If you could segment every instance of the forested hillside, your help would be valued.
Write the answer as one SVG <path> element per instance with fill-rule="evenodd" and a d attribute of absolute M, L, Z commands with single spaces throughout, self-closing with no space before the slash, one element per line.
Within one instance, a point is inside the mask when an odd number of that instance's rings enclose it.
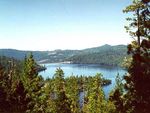
<path fill-rule="evenodd" d="M 30 54 L 32 52 L 32 54 L 33 54 L 35 59 L 38 60 L 46 56 L 47 56 L 48 51 L 47 53 L 47 51 L 26 51 L 11 49 L 0 49 L 0 56 L 5 56 L 10 58 L 14 57 L 13 58 L 20 60 L 23 60 L 24 59 L 26 55 Z"/>
<path fill-rule="evenodd" d="M 133 0 L 132 3 L 123 10 L 124 13 L 133 13 L 128 15 L 127 22 L 129 25 L 125 26 L 126 30 L 134 39 L 127 47 L 122 45 L 116 46 L 105 45 L 101 47 L 92 48 L 81 50 L 61 50 L 38 52 L 40 51 L 32 51 L 32 54 L 26 55 L 29 51 L 23 51 L 4 49 L 0 51 L 0 113 L 150 113 L 150 0 Z M 120 63 L 123 57 L 126 57 L 126 50 L 130 57 L 131 58 L 126 58 L 126 67 L 127 73 L 121 78 L 118 73 L 116 78 L 116 82 L 115 87 L 111 92 L 107 100 L 105 97 L 104 92 L 102 87 L 105 85 L 109 85 L 111 81 L 103 78 L 102 74 L 98 73 L 94 76 L 78 76 L 74 75 L 65 77 L 63 70 L 61 68 L 57 68 L 53 77 L 45 79 L 41 76 L 39 74 L 37 70 L 37 65 L 36 61 L 51 62 L 70 61 L 74 63 L 98 63 L 112 65 L 117 65 L 113 63 L 116 62 Z M 24 59 L 22 63 L 18 59 Z M 114 10 L 113 8 L 107 7 L 110 10 Z M 32 57 L 35 56 L 36 60 Z M 110 32 L 107 30 L 108 34 Z M 17 58 L 17 60 L 13 59 Z"/>
<path fill-rule="evenodd" d="M 105 65 L 112 65 L 116 66 L 121 64 L 124 58 L 125 57 L 127 56 L 126 51 L 127 51 L 126 46 L 122 45 L 115 46 L 105 45 L 104 46 L 88 49 L 82 50 L 82 52 L 69 58 L 68 59 L 68 60 L 73 62 L 74 63 L 93 63 Z"/>
<path fill-rule="evenodd" d="M 28 54 L 32 52 L 33 56 L 34 56 L 35 60 L 41 63 L 51 63 L 60 62 L 64 62 L 68 61 L 72 63 L 96 63 L 106 65 L 118 65 L 122 62 L 123 58 L 128 54 L 126 54 L 127 50 L 125 45 L 112 46 L 108 45 L 106 45 L 102 46 L 93 48 L 83 49 L 85 50 L 63 50 L 45 51 L 23 51 L 8 49 L 1 49 L 0 51 L 0 55 L 6 56 L 9 57 L 13 57 L 17 59 L 22 59 L 24 58 L 26 54 Z"/>
<path fill-rule="evenodd" d="M 15 67 L 16 70 L 20 70 L 18 69 L 23 67 L 23 65 L 22 61 L 12 58 L 11 58 L 4 56 L 0 56 L 0 65 L 4 68 L 5 68 L 6 73 L 7 72 L 13 67 Z"/>
<path fill-rule="evenodd" d="M 110 80 L 104 79 L 100 73 L 95 75 L 96 76 L 76 76 L 64 77 L 64 73 L 62 69 L 58 68 L 55 73 L 53 77 L 45 80 L 37 73 L 36 63 L 31 53 L 31 55 L 27 56 L 24 61 L 22 67 L 15 66 L 11 66 L 8 70 L 0 63 L 0 80 L 1 78 L 0 85 L 0 113 L 84 113 L 82 112 L 87 113 L 89 109 L 90 110 L 93 110 L 93 108 L 90 108 L 91 105 L 96 108 L 95 111 L 100 110 L 102 110 L 106 112 L 114 111 L 115 107 L 112 102 L 109 101 L 105 99 L 105 96 L 101 86 L 108 85 L 112 82 Z M 98 97 L 93 96 L 97 93 Z M 82 96 L 86 91 L 86 95 Z M 94 103 L 94 105 L 91 104 Z"/>

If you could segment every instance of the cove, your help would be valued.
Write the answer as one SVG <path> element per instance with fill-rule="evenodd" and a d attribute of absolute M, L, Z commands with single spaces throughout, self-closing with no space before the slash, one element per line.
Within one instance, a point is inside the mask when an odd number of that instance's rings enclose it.
<path fill-rule="evenodd" d="M 97 74 L 95 73 L 100 73 L 102 74 L 104 78 L 109 79 L 111 80 L 111 84 L 103 87 L 104 92 L 106 97 L 107 98 L 110 92 L 115 86 L 115 79 L 118 73 L 122 77 L 126 72 L 125 70 L 119 67 L 107 66 L 96 64 L 72 64 L 56 63 L 52 63 L 48 64 L 40 64 L 46 67 L 47 68 L 46 70 L 39 73 L 39 75 L 41 75 L 44 79 L 48 78 L 52 78 L 57 68 L 60 67 L 64 72 L 65 77 L 73 75 L 76 76 L 76 75 L 81 76 L 79 75 L 86 76 L 92 76 Z"/>

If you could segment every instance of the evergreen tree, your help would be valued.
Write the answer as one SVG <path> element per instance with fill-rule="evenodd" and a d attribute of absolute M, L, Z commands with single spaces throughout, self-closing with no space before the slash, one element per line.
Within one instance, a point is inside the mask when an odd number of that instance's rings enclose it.
<path fill-rule="evenodd" d="M 106 102 L 104 97 L 104 93 L 102 89 L 102 80 L 101 76 L 102 76 L 101 74 L 97 74 L 92 80 L 93 81 L 89 81 L 91 82 L 87 84 L 89 85 L 88 88 L 89 86 L 88 90 L 87 95 L 86 99 L 87 97 L 87 101 L 84 105 L 83 108 L 83 112 L 86 113 L 106 113 L 106 109 L 105 106 Z"/>
<path fill-rule="evenodd" d="M 15 80 L 17 81 L 12 83 L 16 85 L 13 86 L 15 87 L 11 89 L 11 94 L 9 100 L 10 107 L 10 111 L 16 113 L 25 113 L 27 108 L 28 102 L 28 100 L 26 100 L 26 96 L 27 92 L 26 92 L 23 84 L 21 80 Z"/>
<path fill-rule="evenodd" d="M 79 92 L 80 94 L 79 89 L 78 82 L 78 78 L 72 75 L 73 76 L 71 76 L 67 78 L 66 79 L 66 91 L 67 95 L 69 98 L 70 100 L 71 98 L 71 112 L 74 113 L 79 113 L 80 109 L 79 108 Z"/>
<path fill-rule="evenodd" d="M 24 87 L 20 78 L 20 70 L 18 70 L 16 63 L 15 64 L 14 60 L 10 60 L 8 61 L 9 67 L 8 65 L 9 68 L 6 67 L 8 66 L 3 67 L 0 64 L 0 80 L 1 78 L 0 85 L 0 104 L 1 106 L 0 111 L 4 112 L 13 113 L 21 113 L 19 112 L 24 113 L 26 110 L 27 105 L 25 94 L 26 96 L 26 93 L 24 89 Z"/>
<path fill-rule="evenodd" d="M 4 70 L 3 66 L 0 64 L 0 112 L 5 112 L 6 110 L 9 106 L 7 100 L 7 79 L 8 79 Z"/>
<path fill-rule="evenodd" d="M 65 86 L 64 73 L 62 69 L 60 68 L 59 67 L 56 71 L 55 75 L 54 76 L 54 88 L 55 86 L 54 90 L 54 94 L 56 94 L 55 100 L 56 108 L 56 112 L 59 113 L 71 113 L 70 102 L 70 101 L 66 95 Z"/>
<path fill-rule="evenodd" d="M 26 99 L 28 100 L 27 111 L 25 111 L 30 113 L 30 112 L 34 113 L 41 112 L 45 109 L 43 108 L 44 106 L 39 102 L 41 102 L 43 98 L 42 98 L 43 96 L 41 88 L 43 87 L 44 83 L 43 78 L 39 76 L 36 68 L 36 62 L 34 60 L 32 53 L 27 57 L 25 57 L 24 64 L 24 70 L 22 80 L 23 78 L 23 83 L 25 87 L 26 92 L 27 90 Z"/>
<path fill-rule="evenodd" d="M 122 80 L 119 75 L 119 73 L 116 77 L 116 85 L 114 91 L 113 89 L 109 97 L 109 100 L 114 103 L 114 104 L 116 108 L 116 112 L 120 113 L 124 113 L 125 111 L 123 100 L 124 87 L 123 86 Z"/>
<path fill-rule="evenodd" d="M 36 67 L 36 63 L 33 57 L 32 53 L 31 52 L 27 58 L 25 55 L 24 66 L 24 70 L 25 76 L 31 80 L 37 76 L 38 75 Z"/>
<path fill-rule="evenodd" d="M 47 79 L 45 82 L 45 84 L 43 88 L 42 88 L 44 95 L 45 101 L 43 101 L 43 104 L 46 105 L 46 110 L 45 108 L 46 111 L 44 112 L 49 113 L 56 113 L 57 105 L 56 107 L 55 101 L 56 97 L 55 99 L 54 86 L 54 79 Z"/>
<path fill-rule="evenodd" d="M 132 4 L 125 9 L 124 12 L 129 13 L 127 12 L 132 12 L 133 14 L 133 16 L 127 19 L 129 22 L 129 26 L 124 27 L 126 28 L 126 29 L 134 39 L 134 41 L 129 45 L 128 46 L 128 53 L 132 55 L 132 59 L 131 63 L 127 69 L 128 71 L 128 73 L 124 78 L 126 82 L 125 87 L 126 91 L 124 95 L 123 93 L 124 100 L 123 101 L 125 111 L 123 112 L 134 113 L 148 113 L 150 110 L 150 95 L 149 97 L 150 91 L 150 51 L 150 5 L 149 6 L 150 1 L 148 0 L 134 0 Z M 119 112 L 119 110 L 121 108 L 117 108 Z"/>

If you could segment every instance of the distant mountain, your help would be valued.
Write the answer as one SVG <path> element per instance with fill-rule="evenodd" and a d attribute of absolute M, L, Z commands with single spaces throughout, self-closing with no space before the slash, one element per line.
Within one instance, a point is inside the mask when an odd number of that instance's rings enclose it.
<path fill-rule="evenodd" d="M 99 47 L 89 48 L 81 50 L 63 50 L 45 51 L 23 51 L 11 49 L 0 49 L 0 56 L 4 56 L 11 57 L 21 60 L 28 54 L 32 52 L 32 55 L 33 53 L 35 59 L 40 63 L 48 63 L 63 62 L 80 63 L 94 63 L 106 65 L 119 65 L 122 61 L 125 56 L 127 56 L 126 51 L 127 53 L 127 47 L 124 45 L 119 45 L 115 46 L 107 45 L 108 44 Z"/>
<path fill-rule="evenodd" d="M 73 63 L 97 63 L 97 64 L 114 66 L 121 65 L 122 62 L 125 56 L 127 56 L 126 51 L 127 53 L 127 47 L 124 45 L 113 46 L 107 45 L 102 46 L 93 48 L 85 49 L 86 50 L 81 50 L 82 52 L 67 59 Z"/>
<path fill-rule="evenodd" d="M 10 58 L 12 57 L 16 59 L 20 60 L 24 59 L 26 55 L 32 52 L 34 56 L 35 59 L 38 60 L 44 57 L 46 57 L 48 52 L 46 51 L 24 51 L 12 49 L 0 49 L 0 56 L 6 56 Z"/>
<path fill-rule="evenodd" d="M 22 68 L 22 62 L 19 60 L 12 58 L 11 58 L 4 56 L 0 56 L 0 66 L 4 67 L 6 70 L 7 71 L 13 66 L 17 67 Z"/>

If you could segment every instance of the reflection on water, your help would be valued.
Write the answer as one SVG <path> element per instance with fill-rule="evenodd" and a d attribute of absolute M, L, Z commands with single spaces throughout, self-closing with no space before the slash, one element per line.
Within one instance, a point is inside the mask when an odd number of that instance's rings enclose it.
<path fill-rule="evenodd" d="M 59 68 L 63 69 L 64 73 L 65 73 L 65 77 L 73 75 L 77 76 L 75 75 L 91 76 L 96 75 L 96 73 L 102 73 L 103 77 L 111 80 L 112 82 L 112 84 L 107 86 L 103 87 L 106 97 L 108 97 L 109 92 L 115 87 L 115 79 L 117 74 L 119 73 L 120 76 L 123 76 L 124 75 L 126 71 L 121 68 L 117 67 L 109 66 L 104 66 L 96 64 L 66 64 L 56 63 L 53 63 L 49 64 L 41 64 L 47 67 L 47 70 L 44 71 L 39 73 L 41 75 L 45 78 L 46 78 L 50 77 L 49 78 L 53 77 L 54 74 L 56 70 L 56 68 L 61 67 Z"/>

